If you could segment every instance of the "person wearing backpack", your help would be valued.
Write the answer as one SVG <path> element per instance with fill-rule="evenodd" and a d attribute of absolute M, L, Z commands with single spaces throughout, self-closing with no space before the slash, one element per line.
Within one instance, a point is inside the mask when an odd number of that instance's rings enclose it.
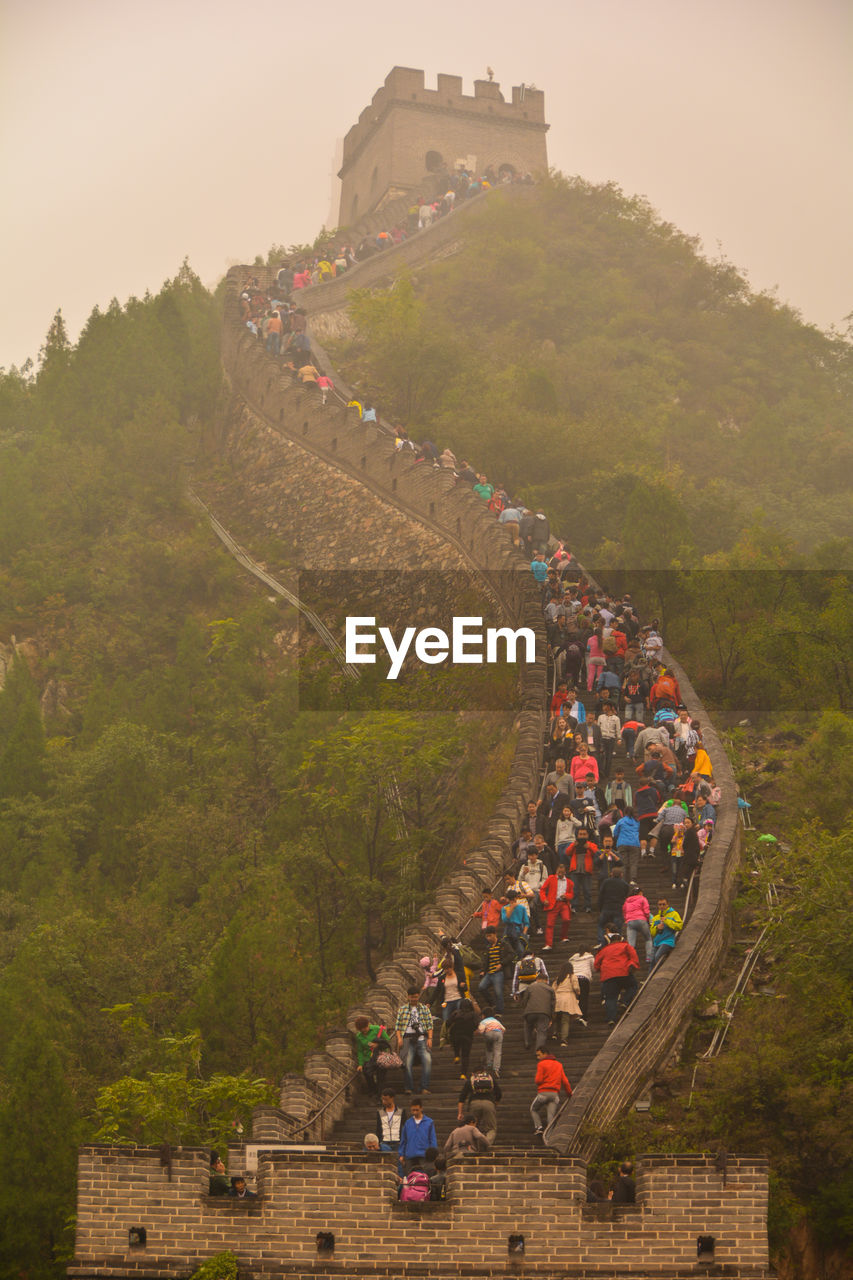
<path fill-rule="evenodd" d="M 547 552 L 548 544 L 550 540 L 550 526 L 547 516 L 540 510 L 535 513 L 532 534 L 532 542 L 534 547 L 544 555 Z"/>
<path fill-rule="evenodd" d="M 472 1115 L 477 1126 L 484 1135 L 489 1145 L 493 1145 L 497 1135 L 497 1121 L 496 1104 L 501 1100 L 502 1092 L 495 1073 L 487 1068 L 481 1068 L 471 1074 L 464 1084 L 458 1099 L 457 1123 L 461 1123 L 466 1110 Z"/>
<path fill-rule="evenodd" d="M 542 905 L 539 896 L 539 891 L 547 876 L 548 870 L 538 856 L 535 845 L 528 850 L 527 859 L 519 871 L 518 882 L 520 887 L 526 898 L 531 920 L 531 925 L 537 934 L 543 934 L 544 924 L 542 916 Z"/>
<path fill-rule="evenodd" d="M 523 992 L 523 1035 L 525 1048 L 530 1049 L 531 1036 L 535 1042 L 534 1047 L 538 1050 L 544 1047 L 547 1040 L 555 998 L 553 989 L 540 973 L 535 982 Z"/>
<path fill-rule="evenodd" d="M 513 976 L 511 995 L 513 999 L 518 999 L 523 990 L 537 980 L 541 973 L 548 982 L 549 976 L 544 961 L 531 953 L 528 953 L 516 963 Z"/>
<path fill-rule="evenodd" d="M 411 1161 L 412 1166 L 408 1172 L 401 1178 L 398 1190 L 398 1197 L 401 1202 L 408 1203 L 422 1202 L 431 1199 L 431 1188 L 430 1177 L 421 1166 L 421 1158 L 417 1157 Z"/>
<path fill-rule="evenodd" d="M 665 707 L 670 708 L 674 711 L 682 700 L 680 688 L 676 679 L 670 672 L 665 670 L 658 678 L 652 686 L 650 692 L 650 700 L 653 711 L 657 711 Z"/>

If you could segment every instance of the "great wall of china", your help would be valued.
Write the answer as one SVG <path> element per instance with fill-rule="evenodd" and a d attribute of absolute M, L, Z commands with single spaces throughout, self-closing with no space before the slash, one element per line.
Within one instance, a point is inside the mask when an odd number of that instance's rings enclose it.
<path fill-rule="evenodd" d="M 350 1105 L 355 1062 L 350 1032 L 355 1016 L 391 1023 L 424 954 L 434 952 L 440 933 L 460 934 L 479 903 L 483 883 L 495 883 L 506 866 L 530 797 L 539 791 L 545 722 L 547 666 L 541 617 L 527 566 L 480 501 L 445 473 L 418 466 L 383 431 L 335 401 L 325 405 L 289 377 L 239 321 L 239 293 L 249 268 L 233 268 L 228 277 L 221 355 L 229 389 L 217 447 L 246 486 L 253 513 L 276 528 L 283 499 L 298 501 L 310 544 L 319 548 L 311 567 L 332 567 L 343 536 L 359 567 L 410 567 L 415 548 L 421 564 L 459 571 L 495 599 L 507 624 L 533 626 L 538 634 L 537 660 L 520 679 L 516 751 L 498 802 L 476 849 L 460 851 L 460 864 L 413 923 L 341 1028 L 305 1060 L 304 1073 L 283 1078 L 279 1107 L 256 1110 L 250 1139 L 230 1153 L 229 1167 L 256 1165 L 258 1199 L 245 1204 L 207 1196 L 207 1152 L 89 1145 L 81 1149 L 76 1251 L 70 1277 L 182 1277 L 219 1250 L 233 1250 L 245 1276 L 481 1276 L 523 1272 L 545 1277 L 588 1274 L 673 1276 L 711 1270 L 741 1277 L 767 1273 L 767 1163 L 747 1156 L 660 1156 L 640 1158 L 636 1205 L 602 1212 L 585 1204 L 586 1162 L 595 1152 L 599 1133 L 631 1103 L 670 1050 L 726 946 L 728 912 L 741 845 L 734 780 L 725 751 L 686 675 L 672 659 L 689 712 L 700 719 L 723 801 L 695 903 L 675 953 L 651 979 L 576 1081 L 574 1093 L 546 1134 L 545 1150 L 500 1149 L 487 1160 L 455 1160 L 448 1171 L 449 1200 L 419 1209 L 397 1203 L 391 1165 L 335 1137 Z M 342 277 L 304 292 L 313 345 L 341 331 L 349 289 L 385 284 L 404 270 L 455 251 L 483 200 L 526 199 L 530 190 L 521 187 L 483 197 Z M 358 225 L 363 235 L 395 217 L 391 203 Z M 335 1251 L 318 1253 L 317 1232 L 332 1233 Z M 349 518 L 355 498 L 361 516 L 356 524 Z M 523 1236 L 523 1255 L 507 1243 Z"/>

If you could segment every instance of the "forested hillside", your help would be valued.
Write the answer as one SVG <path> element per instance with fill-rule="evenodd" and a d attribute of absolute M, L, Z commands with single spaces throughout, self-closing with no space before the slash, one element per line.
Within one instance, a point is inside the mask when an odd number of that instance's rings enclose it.
<path fill-rule="evenodd" d="M 229 561 L 186 496 L 217 464 L 205 451 L 220 392 L 217 304 L 186 268 L 157 295 L 94 313 L 75 346 L 55 319 L 37 368 L 0 374 L 0 645 L 6 673 L 0 700 L 0 1018 L 0 1276 L 58 1277 L 73 1203 L 75 1143 L 94 1136 L 220 1142 L 336 1016 L 397 933 L 401 901 L 418 902 L 488 808 L 512 748 L 507 717 L 421 717 L 299 713 L 292 670 L 277 639 L 295 620 Z M 445 443 L 547 513 L 581 558 L 662 618 L 665 636 L 703 690 L 735 719 L 781 709 L 778 745 L 737 743 L 746 790 L 763 792 L 761 816 L 791 847 L 770 870 L 791 888 L 772 957 L 779 1005 L 747 1004 L 723 1064 L 693 1115 L 637 1137 L 673 1150 L 704 1143 L 767 1149 L 774 1162 L 774 1220 L 781 1231 L 805 1207 L 829 1240 L 853 1231 L 841 1208 L 819 1216 L 846 1173 L 838 1131 L 851 1112 L 850 957 L 843 944 L 853 870 L 849 770 L 853 613 L 850 606 L 851 348 L 749 288 L 730 264 L 703 260 L 692 241 L 616 190 L 556 178 L 523 202 L 490 197 L 459 253 L 385 293 L 355 298 L 358 337 L 337 353 L 343 365 L 413 437 Z M 401 843 L 381 784 L 394 763 L 410 833 Z M 749 880 L 748 921 L 762 913 L 760 889 Z"/>
<path fill-rule="evenodd" d="M 731 724 L 731 757 L 756 817 L 738 903 L 732 960 L 713 993 L 721 1008 L 751 941 L 767 925 L 768 943 L 720 1058 L 694 1069 L 719 1019 L 699 1019 L 689 1031 L 679 1066 L 661 1076 L 648 1118 L 622 1117 L 604 1143 L 615 1160 L 633 1151 L 748 1150 L 765 1152 L 771 1160 L 771 1241 L 785 1275 L 846 1274 L 842 1257 L 853 1242 L 848 1134 L 853 1123 L 853 970 L 846 938 L 853 868 L 851 757 L 853 697 L 850 508 L 853 473 L 853 348 L 847 338 L 824 335 L 767 295 L 755 295 L 730 263 L 702 258 L 697 243 L 615 188 L 555 177 L 522 202 L 490 197 L 455 255 L 377 292 L 361 291 L 350 306 L 354 334 L 335 349 L 349 377 L 416 438 L 448 446 L 533 508 L 543 506 L 557 535 L 613 590 L 630 591 L 646 616 L 659 616 L 665 637 L 722 725 Z"/>
<path fill-rule="evenodd" d="M 751 293 L 743 276 L 728 262 L 704 259 L 696 241 L 659 219 L 644 200 L 627 198 L 613 185 L 595 186 L 557 176 L 523 201 L 490 197 L 476 219 L 467 216 L 463 250 L 383 294 L 362 294 L 351 311 L 360 337 L 338 353 L 342 364 L 375 394 L 388 416 L 400 418 L 415 439 L 424 435 L 489 469 L 489 477 L 545 509 L 586 563 L 641 569 L 700 564 L 705 557 L 732 552 L 744 530 L 760 527 L 814 564 L 820 544 L 850 535 L 849 496 L 853 472 L 853 350 L 848 341 L 821 333 L 771 297 Z"/>
<path fill-rule="evenodd" d="M 396 939 L 405 909 L 415 909 L 491 805 L 512 738 L 508 716 L 300 714 L 293 667 L 277 637 L 292 636 L 296 616 L 231 561 L 186 496 L 190 481 L 203 484 L 216 460 L 205 457 L 220 388 L 218 307 L 187 268 L 156 296 L 94 313 L 74 347 L 57 315 L 37 368 L 0 374 L 0 635 L 5 681 L 0 697 L 0 1145 L 0 1276 L 59 1276 L 74 1202 L 77 1142 L 95 1139 L 218 1143 L 262 1101 L 275 1101 L 282 1071 L 297 1068 Z M 403 841 L 384 786 L 394 767 L 408 834 Z M 286 563 L 286 551 L 269 540 L 264 548 Z"/>

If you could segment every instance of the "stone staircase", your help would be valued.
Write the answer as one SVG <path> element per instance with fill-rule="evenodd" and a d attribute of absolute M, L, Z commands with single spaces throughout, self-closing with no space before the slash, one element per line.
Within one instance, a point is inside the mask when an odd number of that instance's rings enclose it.
<path fill-rule="evenodd" d="M 509 998 L 510 983 L 506 982 L 505 1023 L 501 1076 L 502 1100 L 498 1106 L 498 1135 L 495 1149 L 543 1150 L 540 1142 L 534 1139 L 529 1106 L 535 1094 L 536 1057 L 533 1050 L 525 1050 L 523 1043 L 521 1006 Z M 548 1044 L 562 1064 L 574 1089 L 610 1034 L 602 1002 L 600 982 L 596 975 L 591 986 L 587 1029 L 573 1020 L 568 1048 L 561 1048 L 553 1038 Z M 439 1032 L 435 1027 L 431 1094 L 424 1097 L 425 1111 L 434 1121 L 440 1147 L 456 1124 L 457 1101 L 462 1084 L 459 1065 L 454 1062 L 452 1047 L 438 1048 Z M 593 950 L 598 941 L 596 891 L 593 887 L 593 911 L 589 914 L 574 908 L 567 942 L 561 944 L 557 927 L 552 951 L 542 954 L 544 936 L 534 936 L 534 953 L 542 956 L 552 981 L 573 952 L 583 949 Z M 331 1143 L 361 1147 L 364 1135 L 375 1127 L 376 1103 L 366 1094 L 358 1093 L 326 1139 Z M 668 863 L 649 857 L 641 861 L 638 881 L 654 912 L 659 894 L 667 894 L 680 911 L 682 905 L 671 889 Z M 611 769 L 624 768 L 626 781 L 635 786 L 638 781 L 632 764 L 619 743 Z M 386 1084 L 396 1091 L 399 1103 L 406 1106 L 402 1068 L 387 1073 Z M 483 1037 L 475 1036 L 469 1068 L 473 1071 L 484 1064 Z M 648 973 L 643 946 L 640 941 L 638 982 L 643 982 Z M 415 1085 L 419 1087 L 420 1067 L 415 1065 Z M 585 705 L 590 706 L 592 700 L 584 696 Z"/>

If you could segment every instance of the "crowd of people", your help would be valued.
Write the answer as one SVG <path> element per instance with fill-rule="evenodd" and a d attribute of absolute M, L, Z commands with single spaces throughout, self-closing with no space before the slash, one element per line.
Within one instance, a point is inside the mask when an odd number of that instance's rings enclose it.
<path fill-rule="evenodd" d="M 314 390 L 324 405 L 334 388 L 329 374 L 318 367 L 321 363 L 312 349 L 307 330 L 305 310 L 298 303 L 305 290 L 337 278 L 371 257 L 397 245 L 449 215 L 465 201 L 500 186 L 534 183 L 530 174 L 519 175 L 505 171 L 498 174 L 490 166 L 479 176 L 460 165 L 453 173 L 444 173 L 436 185 L 443 193 L 436 198 L 415 197 L 402 221 L 362 237 L 354 245 L 346 231 L 302 254 L 281 261 L 270 286 L 262 288 L 256 276 L 249 276 L 240 295 L 240 322 L 264 344 L 269 354 L 280 359 L 295 381 Z M 377 420 L 374 407 L 354 401 L 366 421 Z M 396 446 L 401 447 L 409 440 L 400 427 Z"/>
<path fill-rule="evenodd" d="M 588 1026 L 592 987 L 598 981 L 607 1024 L 612 1030 L 638 994 L 641 979 L 671 955 L 683 927 L 682 915 L 663 893 L 652 904 L 640 886 L 646 869 L 666 867 L 673 892 L 683 890 L 700 865 L 713 831 L 720 797 L 698 719 L 691 717 L 674 674 L 663 661 L 664 644 L 657 619 L 643 624 L 629 594 L 617 597 L 590 583 L 562 541 L 554 545 L 547 516 L 430 439 L 415 443 L 400 423 L 393 428 L 396 449 L 411 451 L 416 462 L 452 471 L 457 484 L 468 486 L 528 561 L 539 591 L 554 675 L 541 787 L 527 805 L 527 819 L 513 848 L 513 862 L 499 888 L 485 888 L 475 941 L 444 940 L 441 953 L 421 959 L 422 981 L 411 988 L 391 1027 L 359 1018 L 355 1030 L 357 1069 L 377 1105 L 375 1129 L 364 1137 L 365 1149 L 397 1153 L 401 1199 L 444 1198 L 448 1154 L 489 1153 L 497 1141 L 507 994 L 521 1005 L 522 1043 L 536 1058 L 529 1111 L 534 1138 L 539 1140 L 572 1087 L 554 1051 Z M 323 282 L 448 213 L 463 194 L 450 190 L 436 205 L 413 204 L 406 223 L 353 246 L 339 243 L 312 260 L 283 264 L 270 294 L 250 282 L 241 299 L 245 322 L 305 385 L 313 385 L 325 401 L 333 385 L 313 360 L 298 290 Z M 439 1150 L 434 1124 L 423 1108 L 430 1093 L 433 1048 L 447 1044 L 462 1077 L 456 1124 Z M 553 950 L 570 942 L 573 913 L 595 914 L 595 943 L 581 944 L 549 973 Z M 610 1191 L 590 1188 L 590 1200 L 612 1197 L 622 1204 L 634 1185 L 628 1161 Z M 380 421 L 378 409 L 367 399 L 349 401 L 363 421 Z M 401 1106 L 386 1079 L 401 1070 L 409 1108 Z"/>
<path fill-rule="evenodd" d="M 324 283 L 341 275 L 358 263 L 397 245 L 449 215 L 463 203 L 496 187 L 517 184 L 531 185 L 533 180 L 530 174 L 517 175 L 506 170 L 498 174 L 490 165 L 479 175 L 460 165 L 452 172 L 436 173 L 433 188 L 441 194 L 428 198 L 421 195 L 415 196 L 401 220 L 376 232 L 360 237 L 354 245 L 347 229 L 341 234 L 334 234 L 311 251 L 280 262 L 276 280 L 278 290 L 290 293 Z"/>
<path fill-rule="evenodd" d="M 461 1075 L 457 1123 L 444 1142 L 444 1153 L 488 1153 L 497 1140 L 507 999 L 521 1005 L 521 1040 L 536 1059 L 529 1110 L 534 1141 L 540 1139 L 572 1087 L 556 1054 L 587 1027 L 595 982 L 611 1030 L 637 997 L 642 980 L 671 955 L 683 927 L 682 915 L 663 893 L 650 902 L 640 886 L 646 871 L 668 872 L 673 890 L 681 890 L 699 869 L 714 827 L 719 796 L 699 721 L 689 716 L 676 678 L 662 660 L 663 642 L 657 620 L 643 625 L 629 595 L 616 598 L 592 585 L 561 542 L 554 551 L 535 549 L 536 523 L 519 529 L 519 542 L 533 543 L 531 570 L 539 586 L 554 672 L 543 774 L 500 886 L 488 887 L 473 918 L 478 937 L 467 941 L 444 938 L 440 954 L 421 958 L 422 982 L 412 987 L 391 1028 L 360 1018 L 356 1030 L 358 1069 L 380 1105 L 375 1135 L 365 1138 L 365 1146 L 399 1153 L 401 1189 L 412 1172 L 426 1172 L 423 1187 L 445 1186 L 443 1165 L 436 1173 L 434 1127 L 424 1125 L 423 1102 L 430 1094 L 434 1047 L 449 1044 Z M 576 946 L 559 964 L 552 964 L 550 952 L 570 941 L 573 912 L 593 915 L 597 941 Z M 414 1093 L 416 1069 L 420 1068 L 420 1089 L 409 1116 L 386 1086 L 386 1077 L 396 1066 L 402 1070 L 405 1093 Z M 604 1197 L 590 1189 L 590 1199 L 624 1196 L 632 1178 L 623 1172 Z M 482 501 L 490 502 L 496 491 L 479 475 Z M 390 1128 L 383 1117 L 398 1117 Z"/>

